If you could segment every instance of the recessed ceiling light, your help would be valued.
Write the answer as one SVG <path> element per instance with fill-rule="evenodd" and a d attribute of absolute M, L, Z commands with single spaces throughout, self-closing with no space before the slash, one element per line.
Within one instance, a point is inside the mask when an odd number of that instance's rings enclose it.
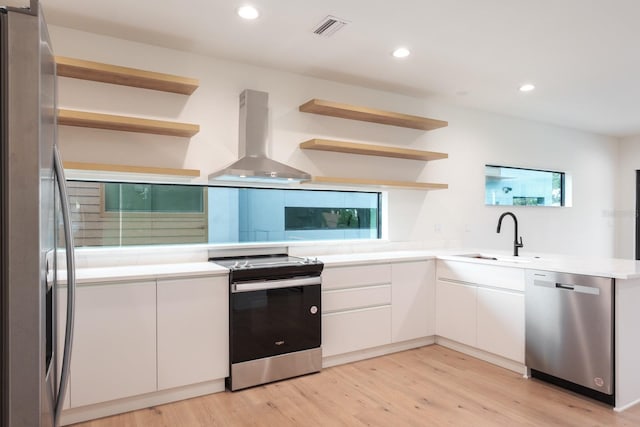
<path fill-rule="evenodd" d="M 239 8 L 237 12 L 239 16 L 245 19 L 250 20 L 256 19 L 259 15 L 259 13 L 257 9 L 252 6 L 247 5 Z"/>
<path fill-rule="evenodd" d="M 519 90 L 522 92 L 529 92 L 534 90 L 535 88 L 536 87 L 532 84 L 528 83 L 520 86 Z"/>
<path fill-rule="evenodd" d="M 399 58 L 404 58 L 409 56 L 411 52 L 406 48 L 405 47 L 401 47 L 396 49 L 392 53 L 394 57 Z"/>

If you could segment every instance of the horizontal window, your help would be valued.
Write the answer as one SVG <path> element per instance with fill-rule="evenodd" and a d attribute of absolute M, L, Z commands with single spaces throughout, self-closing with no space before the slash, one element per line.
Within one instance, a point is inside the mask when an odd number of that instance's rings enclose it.
<path fill-rule="evenodd" d="M 221 187 L 139 183 L 113 183 L 82 181 L 68 181 L 68 189 L 71 201 L 74 236 L 76 247 L 203 243 L 230 243 L 319 240 L 379 239 L 381 235 L 380 222 L 380 192 L 364 192 Z"/>
<path fill-rule="evenodd" d="M 565 173 L 560 172 L 490 165 L 485 165 L 485 205 L 519 206 L 565 206 Z"/>
<path fill-rule="evenodd" d="M 285 230 L 314 230 L 337 229 L 377 229 L 377 209 L 369 208 L 329 208 L 307 207 L 285 207 Z"/>

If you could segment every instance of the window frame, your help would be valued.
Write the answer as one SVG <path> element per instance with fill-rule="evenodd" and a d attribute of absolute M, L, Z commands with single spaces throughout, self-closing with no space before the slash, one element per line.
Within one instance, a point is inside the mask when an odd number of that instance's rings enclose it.
<path fill-rule="evenodd" d="M 567 191 L 566 182 L 566 177 L 567 173 L 561 171 L 545 169 L 531 168 L 511 166 L 491 164 L 484 164 L 485 171 L 484 175 L 485 179 L 485 206 L 499 206 L 506 207 L 504 206 L 527 207 L 537 207 L 550 208 L 567 207 L 566 202 Z M 560 186 L 561 190 L 560 195 L 560 206 L 548 205 L 517 205 L 513 204 L 509 205 L 486 204 L 486 168 L 493 168 L 508 169 L 541 172 L 560 175 Z M 521 196 L 524 197 L 536 197 L 534 196 Z"/>

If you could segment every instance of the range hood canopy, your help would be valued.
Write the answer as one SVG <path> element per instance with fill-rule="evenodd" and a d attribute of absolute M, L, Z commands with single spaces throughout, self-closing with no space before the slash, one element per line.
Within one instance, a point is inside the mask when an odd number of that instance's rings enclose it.
<path fill-rule="evenodd" d="M 298 182 L 311 179 L 311 175 L 305 172 L 268 158 L 266 153 L 268 128 L 268 93 L 246 89 L 240 95 L 239 142 L 239 153 L 240 159 L 219 171 L 209 174 L 209 181 L 261 182 L 274 183 L 285 183 Z"/>

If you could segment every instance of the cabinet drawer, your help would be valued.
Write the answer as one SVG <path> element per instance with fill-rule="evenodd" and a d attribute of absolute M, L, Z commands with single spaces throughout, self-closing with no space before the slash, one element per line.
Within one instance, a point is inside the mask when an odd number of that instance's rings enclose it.
<path fill-rule="evenodd" d="M 520 268 L 506 267 L 453 261 L 439 260 L 437 263 L 437 278 L 441 279 L 458 281 L 488 286 L 515 290 L 524 292 L 525 284 L 524 269 Z"/>
<path fill-rule="evenodd" d="M 384 305 L 391 303 L 391 285 L 380 285 L 376 286 L 371 286 L 355 288 L 322 291 L 322 309 L 324 313 Z"/>
<path fill-rule="evenodd" d="M 323 356 L 331 356 L 379 346 L 391 343 L 391 306 L 386 306 L 326 314 L 322 315 L 322 338 Z"/>
<path fill-rule="evenodd" d="M 351 266 L 343 267 L 326 268 L 322 274 L 324 290 L 345 288 L 372 285 L 388 284 L 391 283 L 391 264 L 376 264 L 374 265 Z"/>

